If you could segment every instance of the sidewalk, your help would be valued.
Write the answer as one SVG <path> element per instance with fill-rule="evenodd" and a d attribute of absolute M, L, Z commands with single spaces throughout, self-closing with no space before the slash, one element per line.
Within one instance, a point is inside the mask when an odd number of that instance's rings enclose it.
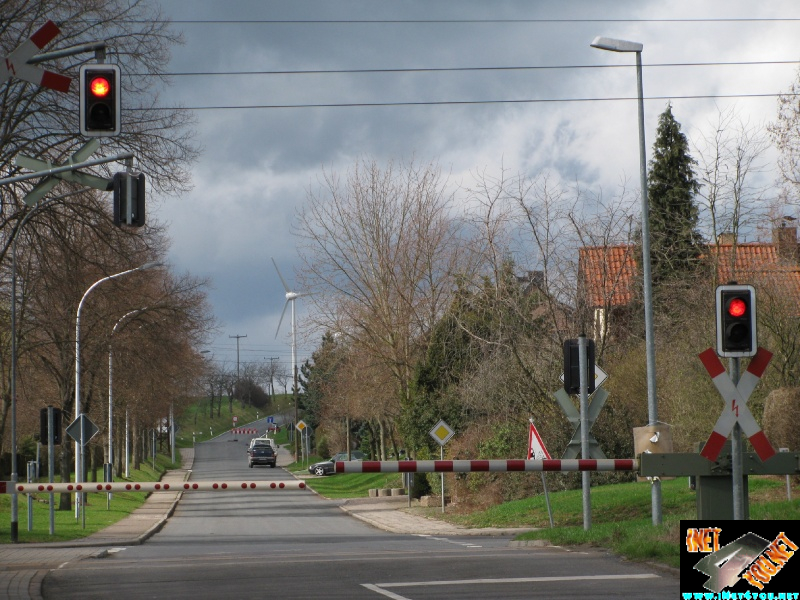
<path fill-rule="evenodd" d="M 102 558 L 114 547 L 139 545 L 160 530 L 172 514 L 182 493 L 178 492 L 152 492 L 143 505 L 126 518 L 85 538 L 63 542 L 14 544 L 0 544 L 0 598 L 11 600 L 41 600 L 41 582 L 47 573 L 65 563 L 91 558 Z M 167 472 L 160 481 L 174 485 L 187 481 L 193 460 L 193 449 L 181 449 L 182 468 Z"/>
<path fill-rule="evenodd" d="M 430 519 L 423 516 L 414 514 L 408 511 L 408 496 L 390 496 L 381 498 L 360 498 L 347 500 L 341 507 L 347 513 L 377 528 L 387 531 L 404 534 L 460 536 L 514 536 L 527 531 L 531 531 L 531 528 L 487 528 L 471 529 L 435 519 Z"/>
<path fill-rule="evenodd" d="M 112 548 L 139 545 L 160 530 L 174 511 L 183 492 L 152 492 L 143 505 L 126 518 L 85 538 L 66 542 L 13 544 L 0 544 L 0 598 L 11 600 L 41 600 L 41 583 L 47 573 L 65 563 L 91 558 L 103 558 Z M 526 529 L 467 529 L 441 521 L 426 518 L 406 511 L 408 500 L 406 496 L 379 498 L 363 498 L 346 500 L 340 507 L 348 514 L 382 530 L 405 534 L 462 536 L 469 535 L 514 535 Z M 174 485 L 188 480 L 194 457 L 194 449 L 181 449 L 182 468 L 167 472 L 161 480 Z M 294 459 L 284 447 L 278 450 L 278 466 L 287 466 Z"/>

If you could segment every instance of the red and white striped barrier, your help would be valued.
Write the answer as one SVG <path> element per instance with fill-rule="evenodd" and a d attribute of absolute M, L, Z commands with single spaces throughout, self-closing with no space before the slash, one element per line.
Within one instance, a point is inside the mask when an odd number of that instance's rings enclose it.
<path fill-rule="evenodd" d="M 232 430 L 231 428 L 231 433 L 236 434 L 241 434 L 246 435 L 248 434 L 253 435 L 258 434 L 258 430 L 255 428 L 233 428 Z"/>
<path fill-rule="evenodd" d="M 698 355 L 725 403 L 725 408 L 715 425 L 709 438 L 699 454 L 712 461 L 716 461 L 736 422 L 738 422 L 761 460 L 765 461 L 775 454 L 774 449 L 747 406 L 747 402 L 756 385 L 760 380 L 772 357 L 772 353 L 760 347 L 750 363 L 736 386 L 712 347 Z"/>
<path fill-rule="evenodd" d="M 492 472 L 555 471 L 559 472 L 576 471 L 637 471 L 639 466 L 637 459 L 574 459 L 520 460 L 438 460 L 416 461 L 340 461 L 335 463 L 335 472 L 340 473 L 390 473 L 405 472 L 416 473 L 451 472 Z"/>
<path fill-rule="evenodd" d="M 257 481 L 235 482 L 192 481 L 174 484 L 159 482 L 128 482 L 96 483 L 92 482 L 80 483 L 19 483 L 15 485 L 11 482 L 0 482 L 0 493 L 71 493 L 82 492 L 86 493 L 97 492 L 178 492 L 201 491 L 265 491 L 298 490 L 306 489 L 306 484 L 302 481 Z"/>

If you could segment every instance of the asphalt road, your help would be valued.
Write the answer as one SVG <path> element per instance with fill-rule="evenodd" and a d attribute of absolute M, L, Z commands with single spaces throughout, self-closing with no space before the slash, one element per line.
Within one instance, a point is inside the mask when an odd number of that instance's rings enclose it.
<path fill-rule="evenodd" d="M 509 537 L 449 537 L 390 534 L 374 528 L 340 511 L 337 501 L 326 500 L 307 490 L 281 492 L 197 492 L 184 495 L 175 513 L 164 528 L 142 546 L 113 549 L 105 558 L 71 563 L 46 575 L 42 588 L 44 599 L 60 600 L 169 598 L 185 599 L 265 597 L 417 600 L 438 599 L 625 598 L 672 599 L 679 596 L 678 578 L 595 551 L 570 551 L 555 547 L 509 547 Z M 289 479 L 283 468 L 247 467 L 245 438 L 235 443 L 224 438 L 196 446 L 192 479 Z"/>

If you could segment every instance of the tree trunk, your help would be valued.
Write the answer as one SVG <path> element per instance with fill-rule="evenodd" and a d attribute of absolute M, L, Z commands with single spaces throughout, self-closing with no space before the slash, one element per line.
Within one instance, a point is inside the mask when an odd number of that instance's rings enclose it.
<path fill-rule="evenodd" d="M 131 437 L 133 449 L 133 466 L 134 470 L 140 469 L 142 460 L 142 448 L 140 442 L 140 430 L 138 418 L 134 418 L 132 428 L 132 433 Z"/>
<path fill-rule="evenodd" d="M 102 453 L 102 448 L 98 448 L 97 445 L 89 446 L 89 469 L 91 473 L 91 481 L 95 483 L 99 480 L 97 478 L 98 460 L 98 454 Z"/>
<path fill-rule="evenodd" d="M 379 423 L 380 447 L 380 460 L 386 460 L 386 451 L 385 428 L 383 420 L 379 419 L 378 425 Z"/>
<path fill-rule="evenodd" d="M 73 459 L 71 445 L 64 439 L 62 443 L 64 447 L 62 451 L 60 473 L 62 482 L 69 482 L 71 474 L 71 464 Z M 60 495 L 58 511 L 67 511 L 71 510 L 71 494 L 67 493 L 61 493 Z"/>

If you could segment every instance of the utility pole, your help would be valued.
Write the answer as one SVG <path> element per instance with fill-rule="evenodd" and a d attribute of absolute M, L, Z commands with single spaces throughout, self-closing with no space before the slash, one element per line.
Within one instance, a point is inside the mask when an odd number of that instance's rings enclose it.
<path fill-rule="evenodd" d="M 279 360 L 279 357 L 270 357 L 270 387 L 271 395 L 274 396 L 275 394 L 274 390 L 275 362 Z"/>
<path fill-rule="evenodd" d="M 229 335 L 229 338 L 236 338 L 237 348 L 237 374 L 236 387 L 238 393 L 239 383 L 239 342 L 240 338 L 246 338 L 248 335 Z"/>

